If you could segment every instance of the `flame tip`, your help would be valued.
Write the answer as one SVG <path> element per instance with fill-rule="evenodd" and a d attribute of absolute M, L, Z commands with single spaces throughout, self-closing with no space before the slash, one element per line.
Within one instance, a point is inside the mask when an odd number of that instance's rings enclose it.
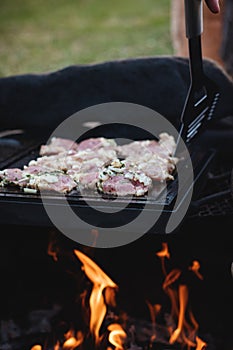
<path fill-rule="evenodd" d="M 85 254 L 77 249 L 73 249 L 74 253 L 81 263 L 81 268 L 87 277 L 93 284 L 89 300 L 90 314 L 89 325 L 90 333 L 93 337 L 97 347 L 102 346 L 103 339 L 108 333 L 108 340 L 111 345 L 107 345 L 107 350 L 111 350 L 113 345 L 115 350 L 124 350 L 127 337 L 127 333 L 119 323 L 112 323 L 106 326 L 105 335 L 99 333 L 108 310 L 109 305 L 115 307 L 115 294 L 118 289 L 118 285 L 90 258 Z M 170 259 L 170 254 L 167 242 L 163 242 L 161 251 L 155 253 L 161 260 L 161 264 L 164 275 L 163 288 L 165 292 L 169 297 L 171 302 L 171 316 L 175 324 L 166 326 L 170 336 L 168 344 L 178 344 L 186 349 L 194 348 L 197 350 L 205 350 L 207 344 L 195 335 L 199 326 L 192 313 L 188 308 L 189 289 L 187 285 L 181 281 L 180 276 L 183 273 L 181 269 L 175 268 L 167 272 L 165 258 Z M 65 340 L 63 344 L 58 341 L 54 346 L 54 350 L 74 350 L 84 341 L 84 333 L 80 331 L 75 332 L 72 328 L 64 334 Z M 151 304 L 147 298 L 145 301 L 148 306 L 151 317 L 153 331 L 150 338 L 151 344 L 157 337 L 156 323 L 162 307 L 162 304 Z M 199 271 L 200 267 L 200 263 L 197 259 L 193 260 L 188 269 L 192 271 L 198 278 L 203 279 Z M 42 346 L 38 344 L 32 347 L 31 350 L 42 350 Z M 53 255 L 49 252 L 56 262 L 57 254 Z M 188 312 L 190 324 L 186 318 Z M 132 336 L 133 330 L 128 329 Z M 83 293 L 89 293 L 88 288 Z"/>

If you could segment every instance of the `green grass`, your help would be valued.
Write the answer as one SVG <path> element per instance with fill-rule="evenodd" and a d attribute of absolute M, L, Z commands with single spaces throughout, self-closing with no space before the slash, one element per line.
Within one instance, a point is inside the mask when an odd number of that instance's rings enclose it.
<path fill-rule="evenodd" d="M 115 0 L 111 1 L 101 0 L 1 0 L 0 5 L 0 76 L 6 76 L 33 72 L 38 73 L 56 70 L 69 65 L 100 62 L 108 60 L 134 57 L 151 56 L 165 54 L 172 54 L 172 48 L 170 34 L 170 0 Z"/>

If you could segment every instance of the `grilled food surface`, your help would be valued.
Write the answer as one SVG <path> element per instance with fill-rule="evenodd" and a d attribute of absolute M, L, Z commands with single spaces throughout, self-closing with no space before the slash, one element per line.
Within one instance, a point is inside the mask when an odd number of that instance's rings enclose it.
<path fill-rule="evenodd" d="M 44 144 L 40 146 L 39 157 L 30 161 L 21 168 L 8 168 L 0 171 L 0 183 L 2 187 L 16 186 L 26 193 L 36 193 L 43 190 L 54 191 L 60 193 L 70 193 L 73 189 L 97 191 L 106 194 L 121 196 L 133 195 L 137 197 L 146 195 L 149 191 L 153 189 L 154 184 L 164 183 L 174 180 L 173 175 L 179 158 L 173 156 L 176 145 L 173 137 L 164 132 L 159 135 L 159 140 L 145 140 L 135 141 L 122 145 L 117 144 L 115 140 L 102 137 L 90 138 L 82 141 L 78 143 L 71 140 L 59 137 L 53 137 L 48 144 Z"/>

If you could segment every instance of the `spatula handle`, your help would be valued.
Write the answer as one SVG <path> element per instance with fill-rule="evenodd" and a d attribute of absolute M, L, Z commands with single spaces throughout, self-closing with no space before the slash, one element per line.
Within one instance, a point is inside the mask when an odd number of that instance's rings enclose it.
<path fill-rule="evenodd" d="M 203 31 L 203 4 L 202 0 L 184 0 L 185 2 L 185 15 L 186 33 L 186 37 L 189 39 L 199 36 Z"/>

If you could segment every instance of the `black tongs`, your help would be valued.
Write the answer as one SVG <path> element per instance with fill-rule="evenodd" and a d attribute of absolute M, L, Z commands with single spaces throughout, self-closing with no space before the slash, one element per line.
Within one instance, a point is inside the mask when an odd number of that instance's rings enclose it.
<path fill-rule="evenodd" d="M 182 113 L 181 120 L 181 125 L 179 135 L 188 146 L 201 132 L 205 130 L 209 122 L 213 119 L 215 112 L 215 108 L 220 96 L 218 89 L 215 83 L 204 74 L 203 67 L 201 39 L 201 35 L 203 31 L 203 5 L 202 0 L 185 0 L 185 11 L 186 37 L 188 38 L 189 50 L 189 62 L 191 81 L 190 87 L 188 93 Z"/>

